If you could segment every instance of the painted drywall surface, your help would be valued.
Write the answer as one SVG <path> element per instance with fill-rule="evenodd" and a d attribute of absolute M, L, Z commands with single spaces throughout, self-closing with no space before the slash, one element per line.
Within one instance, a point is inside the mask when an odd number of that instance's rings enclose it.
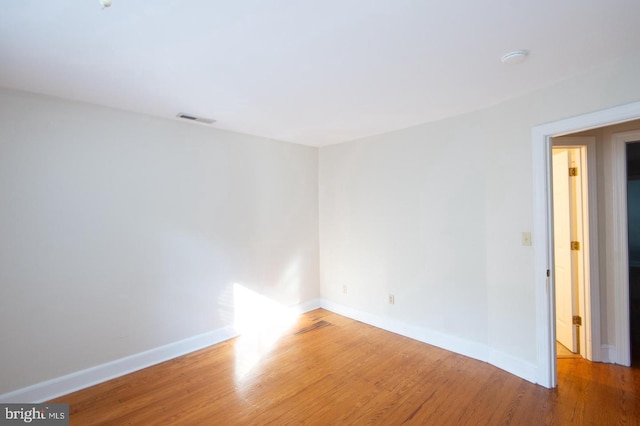
<path fill-rule="evenodd" d="M 638 100 L 640 96 L 637 76 L 640 71 L 640 55 L 634 55 L 606 65 L 556 85 L 475 113 L 344 144 L 322 148 L 320 152 L 320 211 L 321 289 L 323 298 L 359 309 L 486 345 L 489 349 L 536 364 L 535 304 L 533 282 L 533 250 L 521 244 L 521 232 L 532 229 L 532 184 L 531 129 L 537 125 Z M 395 306 L 387 305 L 387 292 L 396 293 Z M 348 293 L 342 293 L 342 285 L 348 285 Z"/>
<path fill-rule="evenodd" d="M 288 306 L 318 298 L 318 149 L 225 132 L 189 123 L 158 119 L 87 105 L 9 91 L 0 91 L 0 337 L 0 394 L 232 324 L 234 319 L 234 282 Z"/>
<path fill-rule="evenodd" d="M 323 297 L 361 310 L 411 323 L 431 325 L 433 329 L 472 340 L 484 341 L 486 337 L 486 293 L 484 284 L 485 266 L 485 216 L 483 171 L 485 154 L 480 145 L 472 145 L 464 151 L 452 142 L 457 139 L 475 138 L 464 125 L 455 128 L 431 125 L 432 136 L 443 143 L 434 144 L 422 137 L 420 129 L 414 128 L 395 134 L 390 148 L 385 136 L 321 149 L 321 181 L 320 194 Z M 388 294 L 395 294 L 395 305 L 388 305 Z M 466 235 L 463 241 L 448 236 Z M 347 294 L 342 293 L 343 285 L 347 285 Z"/>

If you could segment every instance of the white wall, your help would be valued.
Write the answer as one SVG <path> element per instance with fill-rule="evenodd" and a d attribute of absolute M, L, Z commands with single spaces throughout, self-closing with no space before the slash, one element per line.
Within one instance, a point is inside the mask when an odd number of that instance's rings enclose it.
<path fill-rule="evenodd" d="M 45 97 L 2 90 L 0 100 L 0 394 L 223 327 L 231 325 L 234 312 L 232 286 L 236 282 L 289 306 L 318 298 L 318 149 L 226 132 L 194 124 L 161 119 Z"/>
<path fill-rule="evenodd" d="M 633 55 L 553 86 L 481 111 L 400 131 L 324 148 L 320 152 L 320 212 L 321 290 L 323 298 L 342 306 L 427 331 L 426 335 L 447 335 L 454 341 L 461 339 L 476 348 L 470 354 L 516 372 L 530 371 L 536 362 L 536 335 L 532 248 L 521 245 L 521 232 L 532 230 L 532 153 L 531 130 L 536 125 L 639 100 L 640 55 Z M 387 293 L 395 293 L 395 306 L 387 305 Z M 341 292 L 343 284 L 348 286 L 347 295 Z"/>

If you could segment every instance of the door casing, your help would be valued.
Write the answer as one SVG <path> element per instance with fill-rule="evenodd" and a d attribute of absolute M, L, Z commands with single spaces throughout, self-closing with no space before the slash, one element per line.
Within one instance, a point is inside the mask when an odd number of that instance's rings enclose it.
<path fill-rule="evenodd" d="M 608 254 L 608 279 L 614 283 L 615 295 L 616 318 L 615 323 L 616 339 L 615 352 L 607 354 L 611 362 L 627 366 L 631 365 L 629 290 L 628 230 L 627 215 L 627 178 L 626 155 L 626 143 L 640 141 L 640 131 L 630 131 L 626 132 L 614 133 L 611 138 L 611 157 L 604 165 L 609 168 L 606 173 L 608 192 L 611 197 L 610 203 L 613 207 L 613 229 L 607 234 L 611 235 L 613 251 Z"/>
<path fill-rule="evenodd" d="M 573 133 L 630 121 L 640 118 L 640 101 L 532 127 L 533 193 L 534 285 L 536 312 L 537 372 L 537 383 L 548 388 L 557 387 L 557 374 L 555 340 L 555 315 L 553 291 L 554 285 L 551 272 L 553 268 L 552 231 L 551 168 L 551 154 L 552 138 Z M 597 279 L 597 263 L 593 255 L 598 247 L 592 244 L 590 251 L 590 276 L 593 278 L 590 283 L 592 296 L 589 309 L 592 313 L 599 308 L 600 300 L 598 291 L 594 291 Z M 593 347 L 600 348 L 600 341 L 593 336 Z M 593 211 L 591 223 L 595 222 L 598 213 Z M 590 187 L 595 191 L 594 184 Z"/>

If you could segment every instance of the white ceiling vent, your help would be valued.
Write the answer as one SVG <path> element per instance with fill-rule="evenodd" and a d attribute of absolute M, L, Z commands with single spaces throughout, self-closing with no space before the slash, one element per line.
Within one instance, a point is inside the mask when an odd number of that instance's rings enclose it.
<path fill-rule="evenodd" d="M 187 120 L 192 121 L 208 124 L 213 124 L 216 120 L 209 118 L 199 117 L 192 114 L 182 113 L 178 113 L 176 117 Z"/>

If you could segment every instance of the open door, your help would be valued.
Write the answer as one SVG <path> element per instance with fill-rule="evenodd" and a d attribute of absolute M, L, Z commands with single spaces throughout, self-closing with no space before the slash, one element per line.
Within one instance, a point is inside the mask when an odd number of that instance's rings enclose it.
<path fill-rule="evenodd" d="M 553 200 L 555 255 L 554 253 L 555 267 L 556 324 L 556 339 L 573 353 L 578 352 L 578 347 L 576 327 L 573 323 L 573 318 L 577 309 L 577 299 L 575 291 L 571 246 L 572 234 L 572 208 L 571 203 L 572 197 L 569 176 L 570 158 L 568 149 L 559 149 L 553 148 Z"/>

